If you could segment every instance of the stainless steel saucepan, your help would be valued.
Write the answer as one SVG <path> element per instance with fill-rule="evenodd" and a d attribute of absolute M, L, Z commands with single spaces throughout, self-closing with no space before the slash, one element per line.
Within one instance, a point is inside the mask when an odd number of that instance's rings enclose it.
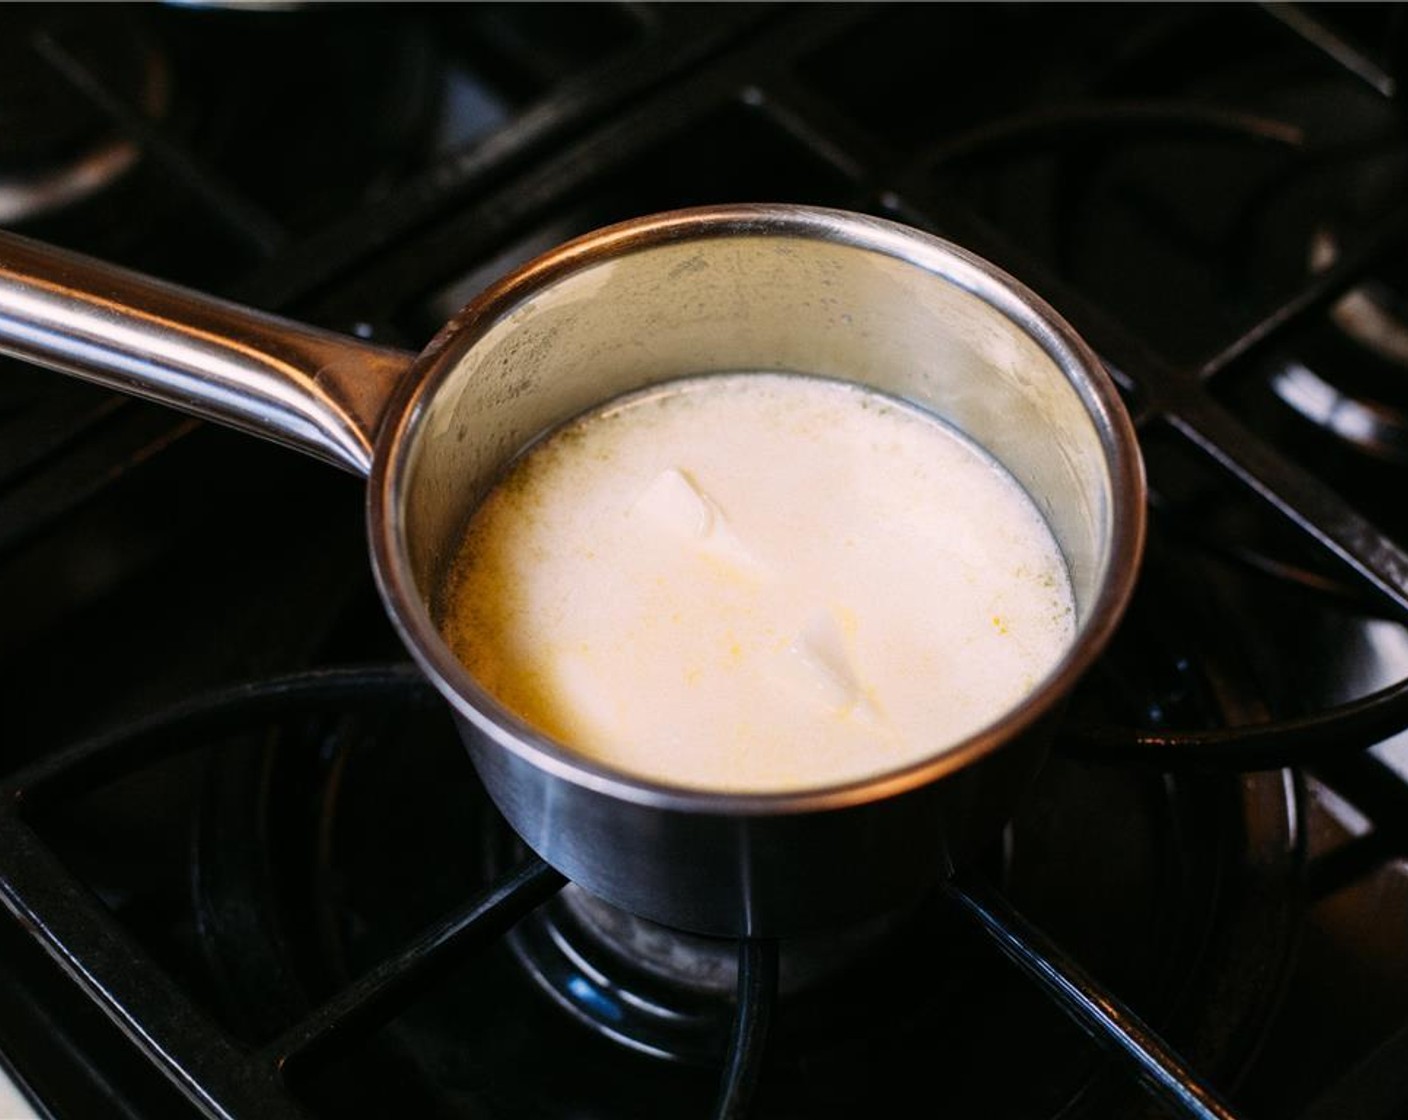
<path fill-rule="evenodd" d="M 452 706 L 472 759 L 496 805 L 529 846 L 588 891 L 637 915 L 700 934 L 785 935 L 863 918 L 910 901 L 1000 832 L 1041 763 L 1061 704 L 1110 638 L 1133 589 L 1144 536 L 1144 472 L 1131 424 L 1103 368 L 1084 343 L 1042 300 L 988 263 L 933 236 L 860 214 L 787 205 L 732 205 L 653 215 L 604 229 L 550 251 L 488 289 L 450 321 L 419 356 L 373 346 L 240 307 L 12 235 L 0 234 L 0 350 L 270 438 L 369 477 L 367 512 L 374 567 L 386 608 L 413 656 Z M 995 455 L 1038 502 L 1062 547 L 1073 579 L 1079 630 L 1070 651 L 1026 700 L 965 741 L 906 768 L 838 787 L 752 795 L 703 792 L 631 778 L 589 761 L 527 726 L 488 695 L 452 655 L 436 629 L 437 596 L 465 520 L 505 464 L 540 433 L 608 399 L 681 375 L 743 370 L 797 371 L 853 380 L 916 403 L 951 422 Z"/>

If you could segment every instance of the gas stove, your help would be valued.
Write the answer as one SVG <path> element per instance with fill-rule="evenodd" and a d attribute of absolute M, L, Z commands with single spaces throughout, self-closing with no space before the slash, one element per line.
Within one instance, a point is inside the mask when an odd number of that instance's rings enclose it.
<path fill-rule="evenodd" d="M 615 220 L 703 202 L 795 202 L 874 212 L 953 239 L 1022 279 L 1066 316 L 1108 364 L 1136 421 L 1151 480 L 1151 540 L 1133 607 L 1063 718 L 1054 755 L 998 844 L 914 909 L 808 938 L 739 942 L 680 934 L 607 907 L 528 854 L 492 808 L 442 706 L 388 626 L 367 567 L 359 482 L 283 450 L 11 360 L 0 361 L 0 669 L 6 688 L 0 843 L 0 1051 L 19 1106 L 43 1116 L 290 1117 L 402 1113 L 450 1117 L 836 1117 L 927 1112 L 998 1117 L 1400 1117 L 1408 1103 L 1408 554 L 1399 486 L 1408 453 L 1407 141 L 1401 116 L 1403 9 L 1385 5 L 484 5 L 29 5 L 0 12 L 0 226 L 298 319 L 412 351 L 486 284 L 548 247 Z"/>

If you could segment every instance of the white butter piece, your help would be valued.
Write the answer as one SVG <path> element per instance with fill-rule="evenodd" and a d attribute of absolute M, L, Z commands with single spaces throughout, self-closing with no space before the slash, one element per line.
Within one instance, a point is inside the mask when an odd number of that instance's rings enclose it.
<path fill-rule="evenodd" d="M 816 688 L 824 703 L 839 710 L 848 710 L 863 698 L 863 688 L 846 648 L 846 640 L 832 611 L 823 609 L 812 612 L 801 630 L 789 646 L 789 651 L 806 671 L 807 678 Z"/>
<path fill-rule="evenodd" d="M 663 529 L 693 541 L 704 541 L 714 528 L 718 511 L 714 503 L 698 490 L 682 471 L 670 467 L 657 474 L 632 507 L 655 522 Z"/>
<path fill-rule="evenodd" d="M 735 566 L 745 573 L 757 573 L 761 567 L 757 559 L 736 535 L 721 507 L 682 470 L 671 468 L 659 472 L 632 507 L 664 530 L 697 547 L 705 554 Z"/>

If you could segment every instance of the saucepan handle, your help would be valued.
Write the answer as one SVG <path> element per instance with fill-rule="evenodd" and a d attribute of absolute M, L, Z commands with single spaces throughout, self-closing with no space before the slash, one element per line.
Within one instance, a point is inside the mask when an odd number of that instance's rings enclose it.
<path fill-rule="evenodd" d="M 365 476 L 370 469 L 373 443 L 392 392 L 415 356 L 369 344 L 234 304 L 0 230 L 0 351 L 280 442 Z"/>

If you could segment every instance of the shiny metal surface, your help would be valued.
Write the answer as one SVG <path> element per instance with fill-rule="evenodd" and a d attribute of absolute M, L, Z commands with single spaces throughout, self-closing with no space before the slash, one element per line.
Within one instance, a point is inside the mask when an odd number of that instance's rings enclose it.
<path fill-rule="evenodd" d="M 381 421 L 387 396 L 411 362 L 411 356 L 245 308 L 0 230 L 0 351 L 244 430 L 296 448 L 363 475 L 370 469 L 372 440 Z"/>
<path fill-rule="evenodd" d="M 11 173 L 0 177 L 0 222 L 17 223 L 65 206 L 94 194 L 122 176 L 136 164 L 140 156 L 140 149 L 134 141 L 118 139 L 104 144 L 61 167 L 24 175 Z"/>
<path fill-rule="evenodd" d="M 0 239 L 0 349 L 249 430 L 361 472 L 372 465 L 367 511 L 376 572 L 387 609 L 414 657 L 451 704 L 488 793 L 524 841 L 560 872 L 613 905 L 662 924 L 704 934 L 782 935 L 853 922 L 912 901 L 999 832 L 1042 763 L 1054 717 L 1118 624 L 1136 580 L 1144 533 L 1144 474 L 1132 426 L 1098 359 L 1045 302 L 963 249 L 897 224 L 842 211 L 778 205 L 717 207 L 655 215 L 601 230 L 541 256 L 472 301 L 415 359 L 319 332 L 6 235 Z M 744 370 L 796 371 L 847 379 L 904 398 L 950 421 L 1000 459 L 1042 508 L 1068 560 L 1075 592 L 1079 630 L 1070 651 L 1024 702 L 966 741 L 915 765 L 843 786 L 770 794 L 719 794 L 630 779 L 584 759 L 525 725 L 488 695 L 449 652 L 436 627 L 437 594 L 465 518 L 509 459 L 545 430 L 608 399 L 678 376 Z"/>
<path fill-rule="evenodd" d="M 473 302 L 443 330 L 423 357 L 425 375 L 393 409 L 372 476 L 371 534 L 382 591 L 409 647 L 460 716 L 467 744 L 492 797 L 525 841 L 567 876 L 620 908 L 671 926 L 709 934 L 781 934 L 848 922 L 911 900 L 998 831 L 1041 763 L 1052 718 L 1113 631 L 1135 582 L 1144 530 L 1143 468 L 1129 421 L 1099 361 L 1047 305 L 1007 276 L 955 246 L 892 223 L 845 212 L 790 206 L 732 206 L 652 216 L 599 231 L 535 260 Z M 464 519 L 511 456 L 544 430 L 617 395 L 682 375 L 744 369 L 799 371 L 852 380 L 912 401 L 957 425 L 1000 459 L 1037 500 L 1060 541 L 1073 575 L 1080 628 L 1073 648 L 1028 700 L 964 743 L 914 766 L 840 787 L 762 795 L 718 794 L 632 780 L 588 762 L 517 720 L 472 680 L 438 637 L 436 596 Z"/>

